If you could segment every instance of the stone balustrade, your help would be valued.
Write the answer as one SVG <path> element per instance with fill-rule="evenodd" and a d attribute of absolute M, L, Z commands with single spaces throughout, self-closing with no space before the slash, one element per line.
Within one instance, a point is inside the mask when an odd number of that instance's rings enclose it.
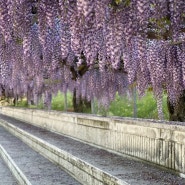
<path fill-rule="evenodd" d="M 96 146 L 121 154 L 127 154 L 149 162 L 157 164 L 170 169 L 174 170 L 182 176 L 185 176 L 185 126 L 181 123 L 156 121 L 152 120 L 138 119 L 114 117 L 103 117 L 85 114 L 69 113 L 54 111 L 48 111 L 32 109 L 28 109 L 9 107 L 2 107 L 0 111 L 1 113 L 27 122 L 40 127 L 62 134 L 66 135 Z"/>

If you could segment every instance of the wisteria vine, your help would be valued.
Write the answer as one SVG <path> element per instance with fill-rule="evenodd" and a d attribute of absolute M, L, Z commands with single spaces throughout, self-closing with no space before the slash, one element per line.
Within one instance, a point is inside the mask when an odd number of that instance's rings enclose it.
<path fill-rule="evenodd" d="M 51 94 L 60 91 L 65 92 L 68 90 L 72 91 L 76 90 L 78 96 L 91 100 L 96 97 L 103 105 L 108 106 L 113 99 L 116 93 L 124 94 L 125 90 L 132 84 L 137 84 L 138 91 L 142 95 L 148 87 L 152 87 L 156 98 L 160 99 L 164 89 L 167 90 L 169 98 L 172 103 L 176 103 L 178 99 L 182 94 L 185 88 L 185 4 L 184 0 L 164 0 L 162 1 L 154 0 L 45 0 L 0 0 L 0 81 L 1 87 L 9 95 L 14 97 L 27 95 L 28 99 L 37 101 L 44 93 L 46 105 L 50 108 Z"/>

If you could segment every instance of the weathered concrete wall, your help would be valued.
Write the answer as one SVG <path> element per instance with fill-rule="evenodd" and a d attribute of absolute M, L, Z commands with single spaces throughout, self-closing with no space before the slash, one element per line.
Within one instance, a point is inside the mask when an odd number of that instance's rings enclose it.
<path fill-rule="evenodd" d="M 100 147 L 122 153 L 134 156 L 147 161 L 152 162 L 177 171 L 185 175 L 185 126 L 179 125 L 175 125 L 174 123 L 166 122 L 160 122 L 148 120 L 125 118 L 109 117 L 101 117 L 89 115 L 69 113 L 63 113 L 55 111 L 46 111 L 31 109 L 24 109 L 18 108 L 4 107 L 1 109 L 1 113 L 22 120 L 26 121 L 38 126 L 82 140 L 91 144 L 97 145 Z"/>

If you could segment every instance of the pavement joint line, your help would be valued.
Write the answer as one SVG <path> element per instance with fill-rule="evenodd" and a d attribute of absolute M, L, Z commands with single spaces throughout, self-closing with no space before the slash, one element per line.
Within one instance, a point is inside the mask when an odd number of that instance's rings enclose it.
<path fill-rule="evenodd" d="M 21 129 L 4 120 L 0 119 L 0 125 L 2 126 L 11 133 L 20 139 L 25 143 L 31 147 L 33 149 L 37 151 L 42 155 L 51 161 L 58 164 L 67 172 L 75 178 L 81 183 L 84 183 L 82 182 L 81 182 L 77 175 L 74 174 L 67 169 L 63 166 L 61 166 L 56 159 L 53 159 L 49 157 L 46 153 L 42 152 L 36 147 L 34 146 L 35 144 L 42 148 L 47 149 L 49 148 L 51 153 L 55 155 L 57 155 L 64 159 L 66 161 L 70 163 L 73 163 L 70 161 L 74 161 L 78 166 L 76 167 L 78 168 L 82 171 L 91 176 L 99 181 L 101 181 L 102 180 L 95 176 L 94 175 L 93 171 L 95 171 L 99 174 L 97 175 L 101 174 L 105 177 L 111 180 L 114 185 L 129 185 L 128 183 L 123 181 L 112 175 L 106 172 L 105 172 L 98 168 L 92 165 L 87 162 L 80 159 L 65 151 L 60 149 L 53 145 L 37 137 L 32 135 Z M 85 170 L 80 168 L 81 165 L 88 167 Z M 92 169 L 88 171 L 87 170 L 87 169 Z M 31 140 L 31 144 L 30 142 Z M 33 143 L 34 141 L 34 145 Z"/>
<path fill-rule="evenodd" d="M 15 178 L 16 178 L 17 182 L 21 185 L 32 185 L 23 173 L 15 163 L 13 160 L 1 145 L 0 146 L 0 154 L 1 158 L 2 158 L 9 169 L 12 173 Z"/>

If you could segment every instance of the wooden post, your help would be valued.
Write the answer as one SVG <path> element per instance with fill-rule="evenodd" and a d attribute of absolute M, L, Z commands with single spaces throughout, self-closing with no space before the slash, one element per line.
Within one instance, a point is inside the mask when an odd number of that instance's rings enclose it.
<path fill-rule="evenodd" d="M 133 117 L 136 118 L 137 118 L 137 94 L 136 87 L 135 85 L 132 89 L 133 99 Z"/>
<path fill-rule="evenodd" d="M 91 113 L 94 114 L 95 114 L 95 102 L 94 97 L 91 101 Z"/>
<path fill-rule="evenodd" d="M 67 111 L 68 106 L 67 101 L 67 92 L 65 92 L 64 95 L 64 111 Z"/>

